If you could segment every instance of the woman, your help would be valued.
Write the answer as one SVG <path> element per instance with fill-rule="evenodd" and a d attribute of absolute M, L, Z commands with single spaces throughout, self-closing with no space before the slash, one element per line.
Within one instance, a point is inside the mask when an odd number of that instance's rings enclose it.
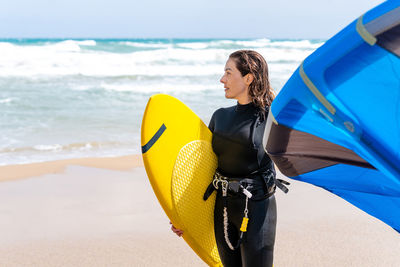
<path fill-rule="evenodd" d="M 218 158 L 218 167 L 213 181 L 205 194 L 205 199 L 211 194 L 213 189 L 218 189 L 214 213 L 214 224 L 216 240 L 219 253 L 223 265 L 227 267 L 236 266 L 272 266 L 276 227 L 276 203 L 274 195 L 276 178 L 273 164 L 263 149 L 262 140 L 269 107 L 274 97 L 268 78 L 268 67 L 265 60 L 259 53 L 249 50 L 240 50 L 231 54 L 225 66 L 225 73 L 219 81 L 224 84 L 226 98 L 237 100 L 237 105 L 227 108 L 221 108 L 214 112 L 209 125 L 209 129 L 213 132 L 212 147 Z M 183 232 L 172 225 L 172 230 L 180 236 Z"/>

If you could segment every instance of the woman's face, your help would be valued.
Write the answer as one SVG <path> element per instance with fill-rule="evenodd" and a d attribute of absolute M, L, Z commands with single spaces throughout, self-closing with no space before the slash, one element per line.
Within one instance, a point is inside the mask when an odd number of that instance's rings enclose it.
<path fill-rule="evenodd" d="M 237 69 L 235 61 L 232 59 L 228 59 L 228 61 L 226 62 L 224 75 L 221 77 L 220 82 L 224 84 L 225 92 L 225 97 L 229 99 L 237 99 L 240 104 L 244 104 L 249 103 L 250 99 L 248 94 L 249 82 L 249 75 L 242 76 L 239 70 Z"/>

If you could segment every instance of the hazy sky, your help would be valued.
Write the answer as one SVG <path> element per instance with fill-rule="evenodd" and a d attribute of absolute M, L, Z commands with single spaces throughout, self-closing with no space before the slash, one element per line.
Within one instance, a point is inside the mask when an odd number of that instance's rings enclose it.
<path fill-rule="evenodd" d="M 383 2 L 382 0 L 335 0 L 331 1 L 317 0 L 250 0 L 244 1 L 228 0 L 200 0 L 196 1 L 184 0 L 81 0 L 0 0 L 0 37 L 41 37 L 122 38 L 238 38 L 318 38 L 327 39 L 356 18 L 371 8 Z"/>

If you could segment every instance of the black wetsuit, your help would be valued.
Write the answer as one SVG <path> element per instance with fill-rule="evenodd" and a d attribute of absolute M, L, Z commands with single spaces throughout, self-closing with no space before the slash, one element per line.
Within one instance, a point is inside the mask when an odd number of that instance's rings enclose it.
<path fill-rule="evenodd" d="M 212 147 L 218 158 L 218 172 L 227 177 L 258 179 L 262 178 L 264 173 L 269 170 L 274 172 L 272 162 L 263 149 L 262 141 L 266 120 L 260 115 L 259 110 L 253 103 L 243 105 L 238 104 L 232 107 L 219 109 L 215 111 L 210 121 L 209 128 L 213 132 Z M 218 190 L 214 213 L 214 224 L 217 247 L 224 267 L 243 266 L 249 267 L 272 266 L 276 226 L 276 201 L 273 195 L 267 198 L 263 198 L 266 188 L 250 186 L 249 189 L 257 200 L 250 199 L 248 203 L 249 215 L 248 227 L 239 248 L 232 250 L 228 247 L 224 237 L 223 210 L 222 192 Z M 237 243 L 245 205 L 245 196 L 241 194 L 230 194 L 227 201 L 228 221 L 228 235 L 232 245 Z"/>

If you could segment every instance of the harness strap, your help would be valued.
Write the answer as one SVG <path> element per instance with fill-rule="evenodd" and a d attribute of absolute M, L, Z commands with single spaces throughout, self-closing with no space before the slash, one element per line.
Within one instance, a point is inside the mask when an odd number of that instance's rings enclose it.
<path fill-rule="evenodd" d="M 261 177 L 260 179 L 250 178 L 230 178 L 223 176 L 217 171 L 215 172 L 212 182 L 208 186 L 203 196 L 203 200 L 206 201 L 211 195 L 214 191 L 218 189 L 218 184 L 219 179 L 223 179 L 228 180 L 228 188 L 230 192 L 238 193 L 240 192 L 246 194 L 249 198 L 253 195 L 242 186 L 242 184 L 254 185 L 259 186 L 263 186 L 266 193 L 265 195 L 255 198 L 256 197 L 251 198 L 256 201 L 268 198 L 275 193 L 275 187 L 277 187 L 285 193 L 288 193 L 289 189 L 284 185 L 290 185 L 290 183 L 284 180 L 280 179 L 276 179 L 274 172 L 268 170 L 268 174 L 265 174 L 266 177 Z"/>
<path fill-rule="evenodd" d="M 213 182 L 211 182 L 208 186 L 203 196 L 203 200 L 206 201 L 216 189 L 213 184 Z"/>
<path fill-rule="evenodd" d="M 284 185 L 290 185 L 290 183 L 284 180 L 280 179 L 275 179 L 275 185 L 285 193 L 288 193 L 289 189 Z"/>

